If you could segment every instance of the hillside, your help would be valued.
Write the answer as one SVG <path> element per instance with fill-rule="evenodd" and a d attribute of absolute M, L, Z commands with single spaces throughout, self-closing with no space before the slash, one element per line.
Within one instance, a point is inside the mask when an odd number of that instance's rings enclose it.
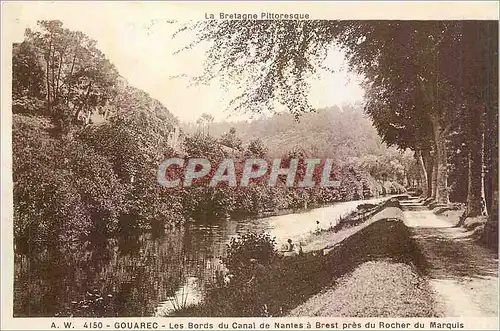
<path fill-rule="evenodd" d="M 283 156 L 283 151 L 295 149 L 300 149 L 306 152 L 309 156 L 333 158 L 342 162 L 352 157 L 359 157 L 369 154 L 380 155 L 388 152 L 388 148 L 383 144 L 370 120 L 363 112 L 362 107 L 355 107 L 332 107 L 318 110 L 313 113 L 304 114 L 296 121 L 291 114 L 285 113 L 276 114 L 270 117 L 262 117 L 253 121 L 223 122 L 211 123 L 209 127 L 210 134 L 216 137 L 220 137 L 234 128 L 239 138 L 244 142 L 248 142 L 258 137 L 268 149 L 269 155 L 275 157 Z M 191 123 L 182 123 L 181 128 L 188 133 L 193 133 L 198 130 L 198 126 Z"/>
<path fill-rule="evenodd" d="M 180 123 L 182 130 L 187 134 L 193 134 L 203 132 L 218 139 L 223 144 L 241 150 L 255 147 L 265 150 L 268 156 L 274 158 L 287 156 L 291 152 L 298 153 L 310 158 L 331 158 L 338 167 L 353 167 L 369 173 L 374 179 L 382 181 L 388 179 L 409 185 L 414 185 L 419 178 L 419 173 L 412 151 L 402 152 L 393 147 L 389 147 L 382 142 L 370 120 L 364 113 L 360 105 L 356 106 L 331 107 L 304 114 L 297 121 L 291 114 L 285 113 L 276 114 L 270 117 L 264 117 L 251 121 L 227 122 L 212 122 L 206 120 L 206 116 L 202 116 L 197 124 L 191 123 Z"/>

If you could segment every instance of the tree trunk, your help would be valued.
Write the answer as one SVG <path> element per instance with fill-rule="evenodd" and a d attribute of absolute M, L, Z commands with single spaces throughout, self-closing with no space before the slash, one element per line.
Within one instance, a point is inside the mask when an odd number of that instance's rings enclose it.
<path fill-rule="evenodd" d="M 463 51 L 463 61 L 465 62 L 464 73 L 462 77 L 463 91 L 460 91 L 466 96 L 466 134 L 468 170 L 468 184 L 465 217 L 474 217 L 482 215 L 482 192 L 483 162 L 483 151 L 482 140 L 484 131 L 482 123 L 485 110 L 485 100 L 483 100 L 481 90 L 484 85 L 484 79 L 480 67 L 482 62 L 486 60 L 482 51 L 481 41 L 482 37 L 481 28 L 477 22 L 471 21 L 464 23 L 463 36 L 463 44 L 468 47 Z"/>
<path fill-rule="evenodd" d="M 434 133 L 436 146 L 435 161 L 436 166 L 435 167 L 436 173 L 435 198 L 436 202 L 443 204 L 448 204 L 449 202 L 448 188 L 447 177 L 448 177 L 447 170 L 447 164 L 448 162 L 447 157 L 446 134 L 446 129 L 443 128 L 437 116 L 433 116 L 431 119 L 433 126 Z"/>
<path fill-rule="evenodd" d="M 498 129 L 498 33 L 498 21 L 493 21 L 488 23 L 487 30 L 484 43 L 487 54 L 485 63 L 487 63 L 487 75 L 484 75 L 486 80 L 486 86 L 489 86 L 486 96 L 488 101 L 486 106 L 485 137 L 484 143 L 485 151 L 485 161 L 486 169 L 485 180 L 486 202 L 488 214 L 488 218 L 483 235 L 483 239 L 488 246 L 494 247 L 498 247 L 498 225 L 499 220 L 498 209 L 499 190 L 498 189 L 498 169 L 499 165 L 498 160 L 498 138 L 499 134 Z"/>
<path fill-rule="evenodd" d="M 481 139 L 481 172 L 481 215 L 486 216 L 488 215 L 487 207 L 486 202 L 486 195 L 485 180 L 486 176 L 485 155 L 485 138 L 484 127 L 484 123 L 482 123 L 482 125 L 483 131 Z"/>
<path fill-rule="evenodd" d="M 51 56 L 52 60 L 51 71 L 51 88 L 52 94 L 51 98 L 52 100 L 52 104 L 55 105 L 56 94 L 55 93 L 55 54 L 56 46 L 52 47 L 53 51 Z"/>
<path fill-rule="evenodd" d="M 482 159 L 482 130 L 481 119 L 483 111 L 481 106 L 475 105 L 469 105 L 468 116 L 467 141 L 468 151 L 468 187 L 466 209 L 465 217 L 475 217 L 481 215 L 482 179 L 482 170 L 483 166 Z"/>
<path fill-rule="evenodd" d="M 63 64 L 64 57 L 67 47 L 66 47 L 62 50 L 60 50 L 59 59 L 59 63 L 57 77 L 56 82 L 55 93 L 55 97 L 56 103 L 58 103 L 60 98 L 61 79 L 61 75 Z"/>
<path fill-rule="evenodd" d="M 73 58 L 69 75 L 66 76 L 67 91 L 67 93 L 65 99 L 65 103 L 68 107 L 71 96 L 73 87 L 73 86 L 68 82 L 74 78 L 72 78 L 75 64 L 76 57 L 76 53 L 75 51 Z"/>
<path fill-rule="evenodd" d="M 92 81 L 90 81 L 88 85 L 86 94 L 85 99 L 85 101 L 81 103 L 76 112 L 75 113 L 74 118 L 74 122 L 76 123 L 80 114 L 84 107 L 86 107 L 87 102 L 88 98 L 92 85 Z"/>
<path fill-rule="evenodd" d="M 487 110 L 486 115 L 484 141 L 484 182 L 483 180 L 486 208 L 489 216 L 492 214 L 492 207 L 495 196 L 493 193 L 494 187 L 497 183 L 494 178 L 497 171 L 497 162 L 494 161 L 498 156 L 498 144 L 495 144 L 496 137 L 498 137 L 498 133 L 495 134 L 494 126 L 496 122 L 493 121 L 498 121 L 498 117 L 491 113 L 492 111 Z"/>
<path fill-rule="evenodd" d="M 51 101 L 50 92 L 51 94 L 50 84 L 49 71 L 50 63 L 48 59 L 47 60 L 46 62 L 47 66 L 46 78 L 47 92 L 46 98 L 47 102 L 47 111 L 50 115 L 52 109 L 51 108 Z"/>
<path fill-rule="evenodd" d="M 431 155 L 430 151 L 428 149 L 424 149 L 422 152 L 422 157 L 425 167 L 427 174 L 425 185 L 427 185 L 427 194 L 426 196 L 427 198 L 432 196 L 433 174 L 434 172 L 433 170 L 433 166 L 434 162 Z"/>
<path fill-rule="evenodd" d="M 417 161 L 419 165 L 419 167 L 421 171 L 421 178 L 420 182 L 421 184 L 422 194 L 425 198 L 429 196 L 428 185 L 427 187 L 428 177 L 427 172 L 423 159 L 421 151 L 417 148 L 416 155 Z"/>
<path fill-rule="evenodd" d="M 437 162 L 435 161 L 432 163 L 431 184 L 431 196 L 434 200 L 436 197 L 437 178 L 437 172 L 438 174 L 437 167 Z M 433 156 L 434 160 L 435 160 L 435 152 Z"/>
<path fill-rule="evenodd" d="M 498 223 L 498 137 L 498 111 L 494 109 L 487 109 L 485 125 L 484 154 L 484 163 L 485 167 L 484 178 L 484 188 L 486 208 L 489 218 L 493 222 Z"/>
<path fill-rule="evenodd" d="M 489 165 L 489 170 L 486 174 L 485 179 L 485 184 L 487 193 L 486 198 L 488 217 L 482 239 L 489 247 L 498 247 L 498 228 L 499 224 L 498 203 L 499 198 L 498 181 L 498 111 L 496 109 L 495 120 L 489 123 L 492 127 L 492 140 L 485 140 L 485 145 L 491 144 L 491 157 Z"/>
<path fill-rule="evenodd" d="M 499 200 L 498 179 L 498 122 L 498 108 L 494 116 L 495 120 L 489 123 L 492 127 L 492 140 L 485 140 L 485 145 L 491 144 L 491 157 L 489 165 L 489 170 L 486 174 L 485 179 L 485 184 L 487 192 L 486 200 L 488 217 L 482 238 L 486 245 L 490 247 L 498 248 L 498 231 L 499 223 L 498 204 Z"/>
<path fill-rule="evenodd" d="M 52 112 L 51 96 L 50 81 L 50 63 L 52 44 L 52 35 L 51 35 L 48 52 L 47 51 L 46 67 L 47 65 L 46 74 L 47 96 L 46 98 L 47 100 L 47 110 L 49 114 Z"/>

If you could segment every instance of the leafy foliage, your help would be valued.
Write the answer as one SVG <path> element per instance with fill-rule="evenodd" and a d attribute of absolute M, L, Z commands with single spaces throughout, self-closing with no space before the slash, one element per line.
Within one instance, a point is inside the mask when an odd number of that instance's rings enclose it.
<path fill-rule="evenodd" d="M 229 131 L 221 136 L 220 140 L 221 144 L 232 148 L 237 150 L 241 150 L 242 148 L 242 140 L 238 137 L 236 133 L 236 129 L 232 126 Z"/>
<path fill-rule="evenodd" d="M 227 254 L 223 261 L 229 270 L 237 275 L 244 271 L 249 267 L 250 259 L 254 259 L 264 265 L 269 265 L 272 261 L 275 255 L 275 240 L 269 234 L 265 233 L 257 234 L 253 233 L 249 233 L 237 237 L 233 237 L 228 246 Z"/>
<path fill-rule="evenodd" d="M 115 90 L 118 77 L 116 69 L 96 47 L 96 42 L 81 32 L 76 32 L 66 29 L 60 21 L 39 21 L 37 29 L 33 30 L 28 29 L 25 34 L 25 40 L 19 45 L 15 45 L 13 67 L 14 74 L 13 81 L 13 97 L 15 104 L 26 97 L 28 91 L 31 98 L 35 100 L 44 100 L 45 113 L 63 121 L 65 126 L 69 123 L 75 123 L 88 121 L 89 115 L 98 108 L 102 107 L 117 94 Z M 26 109 L 33 111 L 33 107 L 20 103 L 19 111 Z"/>
<path fill-rule="evenodd" d="M 112 169 L 111 164 L 104 158 L 88 147 L 72 142 L 55 140 L 32 128 L 30 123 L 23 117 L 14 117 L 13 145 L 14 201 L 14 220 L 15 236 L 19 249 L 24 250 L 28 248 L 35 249 L 60 245 L 72 247 L 96 230 L 103 234 L 112 233 L 115 229 L 119 215 L 124 209 L 124 191 Z"/>

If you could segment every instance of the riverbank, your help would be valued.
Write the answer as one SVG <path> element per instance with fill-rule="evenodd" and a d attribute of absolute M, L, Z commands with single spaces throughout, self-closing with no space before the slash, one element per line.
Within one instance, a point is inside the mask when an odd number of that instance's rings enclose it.
<path fill-rule="evenodd" d="M 415 250 L 407 228 L 403 223 L 401 210 L 397 199 L 391 199 L 375 207 L 381 209 L 364 222 L 339 231 L 327 231 L 314 235 L 304 248 L 304 254 L 296 257 L 278 257 L 268 266 L 261 266 L 262 270 L 257 280 L 235 279 L 227 286 L 210 290 L 202 303 L 177 311 L 175 316 L 283 316 L 289 314 L 300 316 L 315 316 L 315 311 L 306 307 L 311 305 L 317 308 L 315 296 L 332 289 L 344 294 L 334 297 L 340 302 L 346 302 L 358 298 L 351 305 L 359 311 L 348 310 L 349 316 L 390 316 L 397 317 L 406 316 L 421 317 L 434 315 L 432 296 L 425 282 L 419 275 L 415 267 Z M 365 300 L 363 293 L 368 283 L 383 289 L 387 285 L 385 297 L 375 296 L 372 303 L 388 303 L 385 315 L 371 315 L 380 313 L 380 309 L 365 310 L 366 304 L 361 304 L 358 300 Z M 400 292 L 405 303 L 399 308 L 394 305 L 389 305 L 392 301 L 394 282 L 407 289 L 405 293 Z M 365 275 L 362 281 L 356 281 L 365 269 L 375 271 Z M 385 280 L 373 284 L 373 277 L 381 277 L 386 272 Z M 386 268 L 392 268 L 398 272 L 387 274 Z M 248 275 L 256 274 L 249 267 Z"/>
<path fill-rule="evenodd" d="M 291 311 L 287 316 L 327 316 L 350 317 L 385 317 L 389 318 L 398 317 L 430 317 L 435 316 L 434 308 L 435 304 L 429 286 L 416 271 L 414 267 L 408 264 L 389 260 L 377 260 L 363 263 L 351 273 L 340 278 L 336 285 L 311 298 Z"/>
<path fill-rule="evenodd" d="M 319 231 L 310 236 L 304 241 L 303 248 L 303 252 L 312 252 L 319 251 L 328 252 L 338 245 L 343 240 L 347 238 L 371 224 L 382 219 L 389 218 L 395 218 L 402 219 L 402 214 L 397 197 L 393 197 L 378 204 L 368 204 L 361 205 L 355 210 L 349 214 L 343 217 L 332 227 L 323 231 Z"/>

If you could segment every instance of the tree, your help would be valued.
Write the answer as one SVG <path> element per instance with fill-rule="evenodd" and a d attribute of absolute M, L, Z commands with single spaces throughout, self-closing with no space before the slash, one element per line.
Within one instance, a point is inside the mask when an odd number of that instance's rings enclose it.
<path fill-rule="evenodd" d="M 467 133 L 468 155 L 469 159 L 467 207 L 466 216 L 476 216 L 482 214 L 482 207 L 484 203 L 489 217 L 484 238 L 490 244 L 498 244 L 498 21 L 480 22 L 468 21 L 463 24 L 463 56 L 465 64 L 463 68 L 463 94 L 467 109 L 467 116 L 468 122 Z"/>
<path fill-rule="evenodd" d="M 250 157 L 259 158 L 263 158 L 265 157 L 267 153 L 267 149 L 266 148 L 260 139 L 256 138 L 258 139 L 252 140 L 250 141 L 245 152 L 245 156 Z"/>
<path fill-rule="evenodd" d="M 415 157 L 420 168 L 421 182 L 424 197 L 432 196 L 432 188 L 433 160 L 430 155 L 433 150 L 433 137 L 432 126 L 426 115 L 420 111 L 424 107 L 417 97 L 418 89 L 415 76 L 409 76 L 404 72 L 398 72 L 394 70 L 393 82 L 385 77 L 382 84 L 378 79 L 365 85 L 366 91 L 366 100 L 365 111 L 370 115 L 379 134 L 389 146 L 396 145 L 401 151 L 409 148 L 415 151 Z M 375 73 L 380 69 L 376 68 Z"/>
<path fill-rule="evenodd" d="M 203 113 L 197 121 L 197 125 L 201 127 L 201 130 L 204 135 L 205 133 L 205 127 L 206 129 L 206 134 L 209 135 L 210 133 L 210 124 L 214 121 L 214 117 L 211 115 L 207 113 Z"/>
<path fill-rule="evenodd" d="M 25 41 L 21 43 L 13 45 L 12 68 L 12 90 L 13 112 L 29 112 L 34 113 L 39 112 L 43 108 L 44 88 L 44 72 L 43 65 L 39 59 L 35 49 L 31 43 Z"/>
<path fill-rule="evenodd" d="M 96 42 L 81 32 L 75 32 L 64 28 L 61 21 L 39 21 L 37 30 L 26 29 L 25 37 L 25 43 L 30 44 L 37 56 L 44 64 L 45 96 L 47 112 L 55 117 L 78 124 L 82 117 L 88 117 L 88 114 L 105 105 L 115 94 L 114 87 L 117 80 L 118 74 L 115 68 L 96 47 Z"/>
<path fill-rule="evenodd" d="M 232 126 L 229 131 L 230 132 L 228 132 L 221 136 L 220 141 L 222 144 L 235 149 L 237 150 L 241 150 L 242 148 L 242 140 L 238 137 L 236 133 L 236 129 Z"/>

